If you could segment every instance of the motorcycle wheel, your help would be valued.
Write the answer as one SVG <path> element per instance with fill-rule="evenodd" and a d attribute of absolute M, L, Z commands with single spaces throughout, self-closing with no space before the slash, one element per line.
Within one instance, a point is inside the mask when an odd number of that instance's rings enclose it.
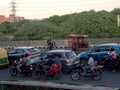
<path fill-rule="evenodd" d="M 96 80 L 100 80 L 102 77 L 102 72 L 100 71 L 96 71 L 96 75 L 93 76 L 93 79 Z"/>
<path fill-rule="evenodd" d="M 71 79 L 75 81 L 79 80 L 81 77 L 81 73 L 77 70 L 73 71 L 72 71 L 71 75 Z"/>
<path fill-rule="evenodd" d="M 12 76 L 16 76 L 17 74 L 18 73 L 16 68 L 10 68 L 10 75 Z"/>
<path fill-rule="evenodd" d="M 38 79 L 40 79 L 42 75 L 41 71 L 37 70 L 36 69 L 33 73 L 33 78 L 37 80 Z"/>

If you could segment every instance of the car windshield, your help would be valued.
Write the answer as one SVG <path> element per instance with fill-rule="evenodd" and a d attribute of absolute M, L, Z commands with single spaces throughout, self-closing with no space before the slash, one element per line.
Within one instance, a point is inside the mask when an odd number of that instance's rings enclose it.
<path fill-rule="evenodd" d="M 66 54 L 68 58 L 72 58 L 76 57 L 76 56 L 75 52 L 69 52 Z"/>

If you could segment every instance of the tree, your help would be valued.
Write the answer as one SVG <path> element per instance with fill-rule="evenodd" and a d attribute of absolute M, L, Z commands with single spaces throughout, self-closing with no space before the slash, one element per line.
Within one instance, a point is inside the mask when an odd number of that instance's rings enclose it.
<path fill-rule="evenodd" d="M 50 37 L 50 30 L 52 30 L 52 32 L 51 33 L 55 31 L 55 25 L 52 24 L 48 22 L 38 21 L 30 21 L 22 25 L 19 29 L 20 30 L 16 32 L 14 38 L 14 40 L 35 40 L 46 39 Z"/>
<path fill-rule="evenodd" d="M 10 22 L 2 22 L 4 23 L 0 24 L 0 32 L 4 33 L 5 34 L 9 34 L 13 33 L 13 29 Z"/>

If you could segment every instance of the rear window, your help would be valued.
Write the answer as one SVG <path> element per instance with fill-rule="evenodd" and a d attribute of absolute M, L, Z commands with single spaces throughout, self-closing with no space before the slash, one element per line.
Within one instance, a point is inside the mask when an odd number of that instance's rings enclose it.
<path fill-rule="evenodd" d="M 74 53 L 76 52 L 67 52 L 66 54 L 68 58 L 72 58 L 78 56 Z"/>
<path fill-rule="evenodd" d="M 39 52 L 39 50 L 35 48 L 31 48 L 27 49 L 29 52 Z"/>

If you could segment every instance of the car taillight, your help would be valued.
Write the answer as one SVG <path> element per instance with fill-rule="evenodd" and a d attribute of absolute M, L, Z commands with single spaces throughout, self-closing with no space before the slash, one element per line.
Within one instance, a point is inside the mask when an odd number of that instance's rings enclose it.
<path fill-rule="evenodd" d="M 72 60 L 70 59 L 66 59 L 67 63 L 72 63 Z"/>
<path fill-rule="evenodd" d="M 28 54 L 27 52 L 28 56 L 29 56 L 33 55 L 32 54 L 30 51 Z"/>

